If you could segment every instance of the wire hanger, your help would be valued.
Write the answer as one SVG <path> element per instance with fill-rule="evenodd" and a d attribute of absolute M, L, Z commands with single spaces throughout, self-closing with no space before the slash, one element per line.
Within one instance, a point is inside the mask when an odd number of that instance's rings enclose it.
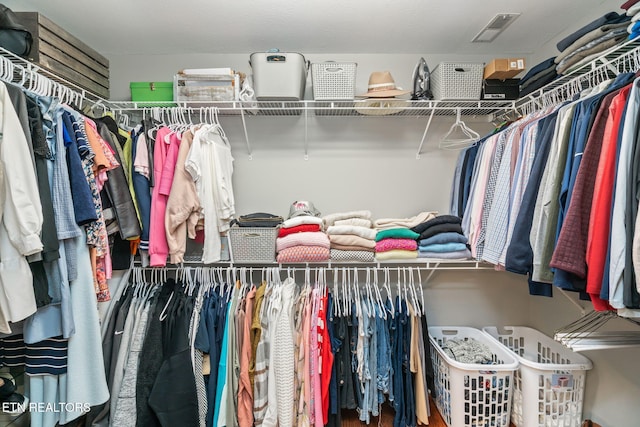
<path fill-rule="evenodd" d="M 461 149 L 471 145 L 477 141 L 480 137 L 480 135 L 467 126 L 461 119 L 461 109 L 457 107 L 456 114 L 456 120 L 442 139 L 439 144 L 439 148 L 444 149 Z"/>

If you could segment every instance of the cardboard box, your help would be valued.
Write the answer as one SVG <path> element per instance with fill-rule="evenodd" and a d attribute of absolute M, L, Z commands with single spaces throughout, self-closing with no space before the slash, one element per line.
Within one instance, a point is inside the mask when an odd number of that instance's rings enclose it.
<path fill-rule="evenodd" d="M 482 99 L 487 100 L 514 100 L 519 98 L 519 79 L 507 79 L 503 80 L 495 79 L 488 79 L 483 81 Z"/>
<path fill-rule="evenodd" d="M 525 62 L 524 58 L 496 58 L 484 67 L 484 79 L 497 79 L 501 80 L 513 78 L 523 71 L 525 70 Z"/>

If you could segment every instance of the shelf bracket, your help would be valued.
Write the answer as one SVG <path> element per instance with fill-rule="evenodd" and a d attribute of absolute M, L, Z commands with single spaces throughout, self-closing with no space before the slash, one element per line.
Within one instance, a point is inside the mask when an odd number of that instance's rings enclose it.
<path fill-rule="evenodd" d="M 304 107 L 304 160 L 308 160 L 309 156 L 308 155 L 308 109 Z"/>
<path fill-rule="evenodd" d="M 249 140 L 246 124 L 244 109 L 241 108 L 240 111 L 244 134 L 245 138 L 245 142 L 247 147 L 248 156 L 249 160 L 252 160 L 252 151 L 251 146 Z"/>
<path fill-rule="evenodd" d="M 425 128 L 421 141 L 416 154 L 416 159 L 420 160 L 423 146 L 431 124 L 435 112 L 435 108 L 432 108 L 431 111 L 430 115 Z"/>

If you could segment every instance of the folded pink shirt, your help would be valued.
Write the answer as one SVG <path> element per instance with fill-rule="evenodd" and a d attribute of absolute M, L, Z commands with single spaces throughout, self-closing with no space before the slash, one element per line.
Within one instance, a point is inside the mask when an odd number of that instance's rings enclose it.
<path fill-rule="evenodd" d="M 290 234 L 284 237 L 280 237 L 276 239 L 276 251 L 279 252 L 285 249 L 296 246 L 320 246 L 328 249 L 330 246 L 330 242 L 328 236 L 322 232 L 301 232 Z"/>
<path fill-rule="evenodd" d="M 388 238 L 376 242 L 376 252 L 384 252 L 392 250 L 417 250 L 417 241 L 412 239 L 404 239 Z"/>

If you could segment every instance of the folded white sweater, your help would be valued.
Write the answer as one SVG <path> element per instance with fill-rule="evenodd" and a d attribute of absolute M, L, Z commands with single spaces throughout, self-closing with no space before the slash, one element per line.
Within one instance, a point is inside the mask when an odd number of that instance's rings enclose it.
<path fill-rule="evenodd" d="M 346 235 L 344 234 L 356 235 L 374 241 L 377 233 L 375 229 L 358 226 L 354 226 L 344 225 L 338 226 L 334 225 L 328 227 L 326 231 L 327 235 Z"/>

